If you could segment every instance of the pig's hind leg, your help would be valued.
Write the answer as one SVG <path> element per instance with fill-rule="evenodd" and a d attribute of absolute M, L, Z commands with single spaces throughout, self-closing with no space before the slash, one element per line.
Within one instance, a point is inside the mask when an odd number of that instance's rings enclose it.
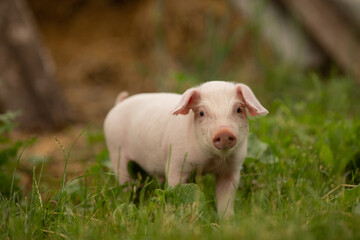
<path fill-rule="evenodd" d="M 119 184 L 122 185 L 127 182 L 129 182 L 131 181 L 131 177 L 128 171 L 127 166 L 130 160 L 129 159 L 127 156 L 126 152 L 119 149 L 118 151 L 114 151 L 110 152 L 110 156 L 115 174 L 119 181 Z"/>

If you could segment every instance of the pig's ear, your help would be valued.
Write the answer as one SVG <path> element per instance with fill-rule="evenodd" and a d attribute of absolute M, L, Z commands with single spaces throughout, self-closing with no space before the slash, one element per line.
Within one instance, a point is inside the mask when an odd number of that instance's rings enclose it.
<path fill-rule="evenodd" d="M 196 88 L 191 88 L 184 92 L 180 100 L 180 101 L 176 107 L 172 112 L 172 114 L 176 115 L 181 114 L 185 115 L 188 114 L 192 107 L 193 107 L 197 104 L 200 99 L 200 94 Z"/>
<path fill-rule="evenodd" d="M 263 107 L 258 100 L 252 91 L 247 85 L 243 84 L 237 84 L 236 86 L 236 90 L 238 95 L 245 103 L 249 113 L 252 116 L 265 115 L 269 113 L 268 110 Z"/>

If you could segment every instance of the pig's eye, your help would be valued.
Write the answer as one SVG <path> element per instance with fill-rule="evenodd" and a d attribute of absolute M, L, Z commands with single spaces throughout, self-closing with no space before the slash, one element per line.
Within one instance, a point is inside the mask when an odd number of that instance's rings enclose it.
<path fill-rule="evenodd" d="M 237 107 L 237 113 L 241 113 L 242 111 L 243 110 L 239 107 L 238 109 Z"/>
<path fill-rule="evenodd" d="M 205 115 L 203 111 L 200 111 L 199 114 L 202 118 L 204 115 Z"/>

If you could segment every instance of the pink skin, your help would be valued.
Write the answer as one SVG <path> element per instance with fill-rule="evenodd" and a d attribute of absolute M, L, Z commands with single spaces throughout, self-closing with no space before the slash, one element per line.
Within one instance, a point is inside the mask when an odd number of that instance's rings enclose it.
<path fill-rule="evenodd" d="M 151 175 L 156 175 L 163 178 L 167 176 L 169 187 L 181 183 L 186 183 L 188 177 L 194 168 L 202 169 L 202 173 L 213 173 L 216 177 L 216 193 L 218 214 L 222 217 L 228 217 L 234 214 L 234 200 L 240 177 L 240 171 L 246 154 L 247 144 L 247 137 L 249 129 L 246 108 L 251 116 L 264 115 L 269 112 L 262 106 L 253 93 L 247 85 L 218 81 L 204 83 L 197 87 L 189 89 L 182 95 L 168 93 L 142 94 L 135 95 L 125 99 L 127 93 L 121 93 L 118 98 L 117 103 L 107 116 L 104 125 L 106 140 L 114 170 L 119 177 L 119 183 L 122 184 L 131 180 L 126 168 L 129 160 L 135 161 Z"/>

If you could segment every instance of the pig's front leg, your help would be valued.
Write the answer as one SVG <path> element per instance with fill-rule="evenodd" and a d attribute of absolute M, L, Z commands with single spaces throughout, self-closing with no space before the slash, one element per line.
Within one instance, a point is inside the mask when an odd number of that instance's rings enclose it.
<path fill-rule="evenodd" d="M 180 170 L 182 169 L 176 169 L 172 168 L 174 169 L 169 169 L 168 175 L 167 178 L 168 185 L 172 187 L 180 183 L 183 184 L 185 184 L 186 183 L 188 178 L 190 174 L 190 173 L 183 171 Z"/>
<path fill-rule="evenodd" d="M 185 163 L 183 158 L 177 158 L 175 157 L 171 159 L 169 164 L 169 160 L 166 165 L 167 173 L 166 171 L 167 181 L 168 185 L 172 187 L 180 183 L 184 185 L 187 181 L 192 169 L 189 165 Z M 178 156 L 175 154 L 174 152 L 174 156 Z M 179 154 L 177 155 L 181 156 L 183 155 Z"/>
<path fill-rule="evenodd" d="M 220 217 L 225 218 L 226 218 L 230 217 L 234 215 L 234 205 L 235 195 L 238 187 L 240 176 L 240 170 L 239 170 L 232 173 L 224 175 L 217 175 L 216 180 L 216 189 L 217 207 L 217 211 Z"/>

